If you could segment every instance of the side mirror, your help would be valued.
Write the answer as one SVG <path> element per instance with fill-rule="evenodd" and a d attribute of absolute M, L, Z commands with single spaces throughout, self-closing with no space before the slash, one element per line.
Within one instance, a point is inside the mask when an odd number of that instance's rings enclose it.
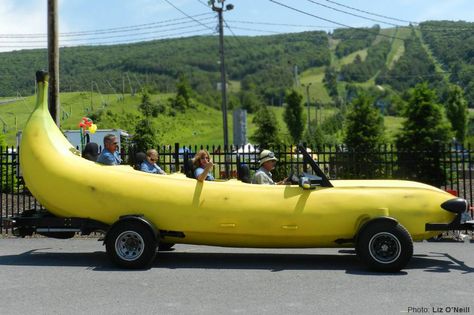
<path fill-rule="evenodd" d="M 321 186 L 322 182 L 322 178 L 314 175 L 308 174 L 305 174 L 301 175 L 298 182 L 300 187 L 307 190 L 315 189 L 316 187 Z"/>

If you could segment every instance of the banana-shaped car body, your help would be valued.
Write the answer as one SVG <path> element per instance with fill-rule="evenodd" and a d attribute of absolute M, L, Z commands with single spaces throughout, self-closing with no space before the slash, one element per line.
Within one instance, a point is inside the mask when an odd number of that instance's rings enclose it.
<path fill-rule="evenodd" d="M 20 149 L 20 161 L 25 182 L 29 190 L 48 211 L 58 217 L 71 218 L 85 218 L 99 222 L 107 226 L 105 241 L 108 253 L 115 262 L 124 267 L 139 268 L 149 265 L 155 256 L 157 243 L 170 244 L 179 243 L 242 247 L 290 248 L 329 247 L 355 247 L 360 258 L 374 270 L 393 271 L 402 269 L 411 257 L 413 249 L 412 240 L 427 239 L 439 233 L 426 228 L 427 223 L 449 224 L 460 214 L 450 208 L 458 208 L 462 200 L 434 187 L 416 182 L 393 180 L 333 180 L 330 184 L 313 187 L 302 185 L 252 185 L 233 180 L 222 182 L 200 182 L 180 174 L 161 176 L 137 171 L 129 166 L 106 166 L 86 160 L 65 138 L 50 116 L 47 105 L 47 74 L 37 73 L 38 95 L 36 107 L 24 129 Z M 443 209 L 441 205 L 451 201 L 457 205 Z M 457 212 L 466 211 L 467 207 Z"/>

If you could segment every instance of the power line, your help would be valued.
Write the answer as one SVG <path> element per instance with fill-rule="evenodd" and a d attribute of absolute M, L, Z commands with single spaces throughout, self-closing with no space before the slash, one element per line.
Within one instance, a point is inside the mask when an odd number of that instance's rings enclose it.
<path fill-rule="evenodd" d="M 204 2 L 201 0 L 196 0 L 207 8 L 209 8 L 209 5 Z"/>
<path fill-rule="evenodd" d="M 249 31 L 260 32 L 264 32 L 274 34 L 286 34 L 284 33 L 274 31 L 264 30 L 251 28 L 239 27 L 234 26 L 233 28 L 236 29 Z"/>
<path fill-rule="evenodd" d="M 157 31 L 145 32 L 141 32 L 128 34 L 114 35 L 97 37 L 81 38 L 64 39 L 60 42 L 68 42 L 87 41 L 91 41 L 107 39 L 116 38 L 130 37 L 137 36 L 153 34 L 158 34 L 192 28 L 196 27 L 193 23 L 193 25 L 184 26 L 182 27 L 170 28 Z M 42 43 L 46 41 L 46 39 L 42 40 L 32 40 L 14 41 L 10 41 L 0 40 L 0 44 L 7 43 Z"/>
<path fill-rule="evenodd" d="M 329 0 L 326 0 L 326 1 L 336 5 L 360 12 L 370 15 L 375 16 L 381 17 L 387 19 L 396 21 L 401 22 L 409 23 L 414 24 L 420 24 L 417 22 L 411 21 L 395 18 L 387 16 L 374 13 L 362 10 L 349 6 L 333 1 Z"/>
<path fill-rule="evenodd" d="M 292 24 L 278 23 L 264 22 L 260 22 L 241 20 L 228 20 L 228 22 L 246 24 L 260 25 L 279 26 L 297 27 L 301 27 L 320 28 L 326 28 L 331 29 L 335 28 L 333 26 L 321 25 L 310 25 Z"/>
<path fill-rule="evenodd" d="M 89 48 L 102 46 L 107 45 L 111 45 L 134 44 L 141 44 L 140 41 L 151 41 L 163 39 L 167 39 L 175 37 L 182 35 L 195 33 L 197 32 L 201 32 L 208 29 L 195 29 L 190 31 L 184 32 L 175 33 L 157 37 L 155 36 L 149 37 L 139 38 L 129 41 L 117 41 L 99 42 L 87 45 L 80 46 L 68 45 L 64 45 L 60 47 L 65 48 L 69 48 L 73 47 L 78 48 L 82 48 L 89 47 Z M 26 48 L 43 49 L 47 48 L 45 46 L 31 45 L 3 45 L 2 46 L 0 42 L 0 48 L 16 48 L 21 49 Z M 217 32 L 211 32 L 213 33 L 195 34 L 202 36 L 213 35 Z"/>
<path fill-rule="evenodd" d="M 403 41 L 406 39 L 388 35 L 382 33 L 376 32 L 363 28 L 358 28 L 345 24 L 335 21 L 321 17 L 305 11 L 292 7 L 282 3 L 275 0 L 269 0 L 269 1 L 281 6 L 300 13 L 328 22 L 347 28 L 359 30 L 369 33 L 371 33 L 379 36 L 386 37 L 392 39 L 398 39 Z"/>
<path fill-rule="evenodd" d="M 312 0 L 306 0 L 314 4 L 333 10 L 339 12 L 349 15 L 361 18 L 367 20 L 373 21 L 374 22 L 381 23 L 394 26 L 397 27 L 404 26 L 388 22 L 363 16 L 349 12 L 332 7 Z"/>
<path fill-rule="evenodd" d="M 187 17 L 193 20 L 199 24 L 200 24 L 205 27 L 211 30 L 212 31 L 214 31 L 215 30 L 211 28 L 206 25 L 203 24 L 186 13 L 177 7 L 168 0 L 163 0 L 166 2 L 174 8 L 180 12 Z"/>
<path fill-rule="evenodd" d="M 210 11 L 206 13 L 204 13 L 188 17 L 171 19 L 167 20 L 149 23 L 118 27 L 112 28 L 101 29 L 84 31 L 80 31 L 60 33 L 60 36 L 64 37 L 75 36 L 94 35 L 106 33 L 111 33 L 131 31 L 145 29 L 149 28 L 153 28 L 153 26 L 160 27 L 180 24 L 189 23 L 189 22 L 176 23 L 166 24 L 165 23 L 187 20 L 191 18 L 193 20 L 198 17 L 213 15 Z M 28 38 L 45 37 L 48 35 L 44 33 L 31 33 L 29 34 L 25 33 L 17 34 L 0 34 L 0 37 L 9 38 Z M 165 24 L 161 26 L 160 24 Z"/>

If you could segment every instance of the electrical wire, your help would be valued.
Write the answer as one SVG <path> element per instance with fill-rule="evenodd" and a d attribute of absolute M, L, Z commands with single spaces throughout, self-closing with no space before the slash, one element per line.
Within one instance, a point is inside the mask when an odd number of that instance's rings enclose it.
<path fill-rule="evenodd" d="M 107 45 L 115 45 L 132 44 L 136 44 L 138 45 L 142 43 L 136 41 L 151 41 L 163 39 L 175 38 L 181 35 L 185 35 L 200 32 L 207 29 L 200 28 L 202 29 L 196 29 L 189 31 L 170 34 L 159 36 L 146 37 L 134 39 L 130 41 L 116 41 L 98 42 L 81 46 L 67 45 L 61 45 L 61 48 L 70 48 L 75 47 L 73 48 L 95 47 Z M 46 44 L 45 46 L 31 45 L 3 45 L 0 42 L 0 48 L 13 48 L 22 49 L 26 48 L 41 49 L 47 49 Z M 213 33 L 195 34 L 202 36 L 213 35 L 217 32 L 211 32 Z"/>
<path fill-rule="evenodd" d="M 331 29 L 335 28 L 333 26 L 321 25 L 311 25 L 291 24 L 278 23 L 264 22 L 260 22 L 241 20 L 228 20 L 229 22 L 234 23 L 248 24 L 257 25 L 279 26 L 296 27 L 300 27 L 319 28 L 326 28 Z"/>
<path fill-rule="evenodd" d="M 201 0 L 197 0 L 197 1 L 208 8 L 209 8 L 209 5 L 205 3 Z"/>
<path fill-rule="evenodd" d="M 337 25 L 352 29 L 360 30 L 365 32 L 374 34 L 379 36 L 386 37 L 392 39 L 398 39 L 403 41 L 406 39 L 388 35 L 381 33 L 377 33 L 367 29 L 363 28 L 358 28 L 345 24 L 335 21 L 321 17 L 305 11 L 298 9 L 282 3 L 275 0 L 268 0 L 271 2 L 291 10 L 306 15 Z"/>
<path fill-rule="evenodd" d="M 127 34 L 115 35 L 96 37 L 82 38 L 78 38 L 66 39 L 60 40 L 60 43 L 70 42 L 85 41 L 91 41 L 107 39 L 129 37 L 146 35 L 153 34 L 159 34 L 164 33 L 191 28 L 195 28 L 197 26 L 194 24 L 192 25 L 184 26 L 180 27 L 164 29 L 157 31 L 146 32 L 142 32 Z M 0 40 L 0 44 L 9 43 L 42 43 L 47 41 L 47 38 L 42 40 L 32 40 L 14 41 L 10 41 Z"/>
<path fill-rule="evenodd" d="M 166 2 L 171 6 L 176 9 L 176 10 L 180 12 L 187 17 L 193 20 L 199 24 L 200 24 L 205 27 L 211 30 L 212 31 L 214 31 L 215 30 L 211 28 L 206 25 L 203 24 L 186 13 L 177 7 L 168 0 L 163 0 Z"/>
<path fill-rule="evenodd" d="M 357 14 L 352 13 L 342 10 L 323 4 L 313 0 L 307 0 L 307 1 L 320 6 L 339 12 L 349 15 L 367 20 L 373 21 L 374 22 L 381 23 L 397 27 L 402 27 L 405 25 L 401 25 L 383 21 L 381 20 L 371 18 L 362 16 Z"/>
<path fill-rule="evenodd" d="M 266 30 L 256 29 L 251 28 L 239 27 L 233 26 L 234 29 L 244 30 L 249 31 L 260 32 L 264 32 L 272 34 L 283 34 L 285 33 L 279 32 Z"/>
<path fill-rule="evenodd" d="M 349 6 L 333 1 L 329 0 L 326 0 L 327 2 L 343 7 L 370 15 L 380 17 L 391 20 L 408 23 L 416 25 L 419 24 L 418 22 L 410 21 L 396 18 L 378 14 L 362 10 Z"/>
<path fill-rule="evenodd" d="M 178 18 L 161 21 L 142 24 L 132 25 L 112 28 L 100 29 L 85 31 L 80 31 L 60 33 L 59 36 L 61 37 L 78 36 L 92 35 L 131 31 L 151 28 L 156 27 L 161 27 L 182 24 L 190 22 L 172 23 L 168 24 L 166 23 L 193 19 L 199 17 L 205 16 L 214 15 L 212 12 L 208 12 L 188 17 Z M 0 34 L 0 38 L 26 38 L 47 37 L 47 33 L 32 33 L 28 34 L 24 33 L 22 34 Z"/>

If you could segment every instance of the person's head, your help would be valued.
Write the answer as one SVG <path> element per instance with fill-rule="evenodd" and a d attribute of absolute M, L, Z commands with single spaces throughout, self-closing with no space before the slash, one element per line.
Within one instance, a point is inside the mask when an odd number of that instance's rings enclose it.
<path fill-rule="evenodd" d="M 274 169 L 277 161 L 273 152 L 269 150 L 264 150 L 260 153 L 259 158 L 261 168 L 263 166 L 266 170 L 270 171 Z"/>
<path fill-rule="evenodd" d="M 205 167 L 210 160 L 210 156 L 207 150 L 199 150 L 201 151 L 197 152 L 193 160 L 193 164 L 197 167 Z"/>
<path fill-rule="evenodd" d="M 146 153 L 146 158 L 149 163 L 153 164 L 157 162 L 158 160 L 158 152 L 154 149 L 149 149 Z"/>
<path fill-rule="evenodd" d="M 111 152 L 115 152 L 117 150 L 118 144 L 116 137 L 114 134 L 107 134 L 104 138 L 104 146 L 107 150 Z"/>

